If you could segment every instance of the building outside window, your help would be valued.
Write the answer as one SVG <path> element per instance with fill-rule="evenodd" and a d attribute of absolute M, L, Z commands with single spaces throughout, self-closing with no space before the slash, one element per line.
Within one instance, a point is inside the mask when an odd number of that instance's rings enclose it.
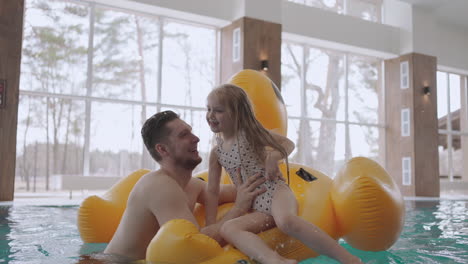
<path fill-rule="evenodd" d="M 24 33 L 21 72 L 18 123 L 16 176 L 16 190 L 53 190 L 60 187 L 61 175 L 108 176 L 123 177 L 140 168 L 156 169 L 157 165 L 150 157 L 142 142 L 140 131 L 143 122 L 157 111 L 168 109 L 178 112 L 182 118 L 192 125 L 195 132 L 200 135 L 199 151 L 205 162 L 197 168 L 198 172 L 207 168 L 206 161 L 210 146 L 211 134 L 205 120 L 205 98 L 216 82 L 217 28 L 154 15 L 135 12 L 85 1 L 27 0 L 25 4 Z"/>
<path fill-rule="evenodd" d="M 323 172 L 332 178 L 344 162 L 355 156 L 364 156 L 375 160 L 384 166 L 385 141 L 384 132 L 385 127 L 384 118 L 384 110 L 381 71 L 382 63 L 380 59 L 315 47 L 304 44 L 284 41 L 282 47 L 282 93 L 288 110 L 288 135 L 296 144 L 296 148 L 290 157 L 290 161 L 308 165 Z"/>
<path fill-rule="evenodd" d="M 450 181 L 463 179 L 466 180 L 467 176 L 467 167 L 466 163 L 468 147 L 467 96 L 466 77 L 453 73 L 437 71 L 437 107 L 439 131 L 439 169 L 441 179 Z"/>

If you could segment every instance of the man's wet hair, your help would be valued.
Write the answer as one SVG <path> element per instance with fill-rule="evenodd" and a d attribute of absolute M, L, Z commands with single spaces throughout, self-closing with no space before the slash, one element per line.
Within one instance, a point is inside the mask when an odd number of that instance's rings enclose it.
<path fill-rule="evenodd" d="M 179 115 L 172 111 L 171 110 L 160 112 L 155 114 L 146 120 L 141 130 L 143 141 L 150 154 L 156 161 L 160 161 L 161 157 L 155 148 L 155 145 L 162 142 L 166 143 L 167 138 L 172 131 L 165 125 L 169 122 L 175 119 L 179 119 Z"/>

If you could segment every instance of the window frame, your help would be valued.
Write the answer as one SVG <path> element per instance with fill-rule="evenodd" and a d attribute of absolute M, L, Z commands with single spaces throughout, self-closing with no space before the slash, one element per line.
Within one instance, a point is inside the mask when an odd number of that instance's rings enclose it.
<path fill-rule="evenodd" d="M 379 65 L 379 79 L 377 82 L 380 86 L 380 92 L 377 96 L 379 101 L 379 111 L 378 115 L 380 122 L 375 123 L 365 123 L 350 121 L 349 112 L 349 75 L 349 57 L 354 55 L 357 56 L 370 57 L 372 56 L 346 51 L 339 51 L 302 42 L 287 39 L 283 39 L 282 45 L 285 45 L 289 43 L 301 47 L 303 56 L 302 57 L 301 65 L 305 65 L 306 61 L 304 49 L 309 48 L 324 50 L 328 50 L 339 53 L 344 54 L 344 79 L 345 85 L 344 89 L 345 119 L 341 120 L 336 119 L 332 120 L 321 118 L 307 117 L 305 109 L 306 101 L 305 90 L 306 74 L 304 71 L 304 67 L 301 67 L 300 86 L 300 92 L 301 96 L 300 103 L 300 115 L 288 115 L 288 120 L 296 120 L 300 122 L 305 122 L 316 121 L 320 122 L 325 121 L 335 122 L 337 124 L 343 124 L 345 128 L 345 162 L 351 158 L 350 140 L 350 126 L 354 125 L 370 127 L 378 129 L 379 133 L 379 156 L 381 165 L 385 167 L 386 162 L 385 153 L 385 140 L 381 140 L 385 137 L 386 132 L 385 107 L 385 90 L 383 74 L 383 70 L 384 62 L 382 58 L 372 57 L 382 61 Z M 300 138 L 305 138 L 305 132 L 301 130 L 298 136 Z M 299 154 L 300 157 L 304 157 L 304 155 Z M 306 162 L 301 160 L 298 162 Z"/>
<path fill-rule="evenodd" d="M 163 108 L 170 108 L 182 111 L 186 110 L 191 111 L 205 111 L 204 107 L 184 105 L 174 105 L 161 102 L 162 81 L 163 59 L 162 53 L 163 53 L 164 34 L 159 34 L 159 42 L 157 64 L 157 82 L 156 87 L 146 87 L 146 89 L 156 89 L 157 97 L 156 101 L 146 101 L 111 98 L 107 98 L 102 96 L 92 96 L 93 76 L 94 71 L 93 66 L 94 49 L 88 47 L 94 47 L 94 38 L 95 16 L 97 8 L 119 12 L 127 14 L 153 18 L 157 19 L 159 23 L 159 32 L 163 32 L 165 22 L 170 21 L 213 30 L 214 39 L 213 46 L 214 55 L 213 63 L 214 69 L 212 79 L 215 84 L 219 84 L 219 71 L 220 29 L 215 26 L 197 22 L 182 19 L 169 16 L 125 8 L 118 6 L 94 1 L 82 0 L 56 0 L 57 3 L 69 3 L 87 7 L 90 13 L 88 17 L 89 26 L 89 30 L 87 34 L 88 42 L 86 69 L 86 80 L 83 89 L 87 89 L 83 95 L 55 93 L 50 92 L 27 90 L 20 89 L 18 94 L 38 98 L 58 98 L 83 101 L 85 105 L 84 130 L 83 156 L 82 169 L 83 175 L 87 176 L 91 175 L 90 170 L 90 141 L 92 137 L 91 132 L 91 118 L 92 113 L 91 108 L 93 103 L 111 103 L 123 105 L 144 106 L 155 107 L 159 111 Z M 151 169 L 155 169 L 159 167 L 157 163 L 153 161 L 154 167 Z M 139 153 L 142 159 L 148 153 Z M 197 168 L 200 170 L 205 168 Z"/>

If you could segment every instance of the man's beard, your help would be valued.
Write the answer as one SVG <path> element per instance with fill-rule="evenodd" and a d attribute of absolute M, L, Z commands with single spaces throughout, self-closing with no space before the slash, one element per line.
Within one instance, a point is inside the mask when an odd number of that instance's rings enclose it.
<path fill-rule="evenodd" d="M 198 159 L 187 159 L 176 157 L 175 160 L 176 164 L 180 165 L 183 168 L 189 170 L 193 170 L 195 169 L 197 165 L 201 163 L 202 159 L 201 157 L 198 157 Z"/>

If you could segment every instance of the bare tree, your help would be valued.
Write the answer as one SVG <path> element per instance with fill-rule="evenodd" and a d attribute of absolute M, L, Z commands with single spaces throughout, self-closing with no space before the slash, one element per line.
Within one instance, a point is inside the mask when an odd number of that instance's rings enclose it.
<path fill-rule="evenodd" d="M 144 45 L 143 34 L 143 30 L 140 25 L 140 21 L 139 17 L 135 15 L 134 17 L 137 37 L 137 41 L 138 53 L 140 58 L 138 66 L 139 66 L 139 79 L 141 95 L 141 99 L 143 103 L 147 101 L 146 95 L 145 64 Z M 142 150 L 141 167 L 144 168 L 147 163 L 148 157 L 149 155 L 146 149 L 144 144 L 142 144 Z M 142 126 L 146 119 L 147 114 L 146 110 L 146 106 L 144 103 L 141 110 L 141 119 L 140 123 Z"/>
<path fill-rule="evenodd" d="M 321 118 L 323 119 L 320 124 L 317 146 L 315 149 L 313 142 L 312 132 L 309 121 L 305 120 L 301 120 L 299 127 L 299 143 L 297 146 L 297 159 L 301 162 L 311 164 L 317 169 L 330 175 L 333 171 L 336 139 L 336 122 L 330 121 L 336 119 L 338 107 L 340 102 L 339 86 L 339 78 L 343 72 L 340 67 L 340 55 L 332 52 L 322 51 L 328 57 L 328 67 L 325 87 L 321 87 L 312 83 L 302 75 L 309 73 L 309 67 L 315 61 L 316 57 L 310 57 L 310 48 L 304 48 L 305 65 L 292 50 L 290 45 L 286 43 L 286 49 L 294 64 L 288 66 L 296 74 L 298 78 L 305 81 L 304 85 L 305 93 L 315 97 L 315 101 L 313 107 L 321 112 Z M 310 105 L 306 105 L 304 109 L 307 117 L 310 110 Z M 315 157 L 313 156 L 314 148 L 316 153 Z"/>
<path fill-rule="evenodd" d="M 320 126 L 317 132 L 312 130 L 310 121 L 301 119 L 299 126 L 299 134 L 296 155 L 292 158 L 302 163 L 310 164 L 315 168 L 329 175 L 333 173 L 335 165 L 335 154 L 337 125 L 336 121 L 339 107 L 342 103 L 339 86 L 344 72 L 344 67 L 348 67 L 349 75 L 349 91 L 357 90 L 353 95 L 353 101 L 359 101 L 361 112 L 353 111 L 352 115 L 356 122 L 371 124 L 376 122 L 372 117 L 377 115 L 378 109 L 367 106 L 366 101 L 362 94 L 373 94 L 378 95 L 379 70 L 375 60 L 369 60 L 363 57 L 346 55 L 336 52 L 321 49 L 316 56 L 312 56 L 308 47 L 302 47 L 304 60 L 293 51 L 290 43 L 285 44 L 286 56 L 291 57 L 291 63 L 284 63 L 283 67 L 289 69 L 293 76 L 283 75 L 283 82 L 286 83 L 293 79 L 302 80 L 308 102 L 301 111 L 304 116 L 310 116 L 312 109 L 320 111 Z M 315 73 L 310 72 L 311 67 L 320 56 L 326 56 L 327 66 L 325 83 L 322 87 L 315 84 L 308 78 Z M 366 143 L 371 147 L 371 155 L 378 155 L 378 138 L 375 134 L 375 126 L 362 126 L 365 134 Z M 352 151 L 350 138 L 346 138 L 345 149 L 346 157 L 352 157 Z M 349 57 L 350 65 L 343 65 L 344 55 Z M 369 90 L 367 92 L 361 89 Z"/>
<path fill-rule="evenodd" d="M 318 97 L 316 101 L 315 108 L 320 110 L 322 114 L 322 118 L 327 120 L 321 120 L 316 162 L 315 162 L 317 169 L 322 171 L 330 175 L 332 174 L 334 169 L 336 136 L 336 131 L 337 123 L 328 121 L 329 120 L 335 120 L 337 116 L 337 111 L 340 103 L 339 84 L 338 84 L 342 71 L 339 66 L 340 60 L 340 56 L 332 53 L 327 53 L 329 59 L 325 91 L 315 85 L 307 84 L 306 89 L 311 89 L 317 93 Z"/>

